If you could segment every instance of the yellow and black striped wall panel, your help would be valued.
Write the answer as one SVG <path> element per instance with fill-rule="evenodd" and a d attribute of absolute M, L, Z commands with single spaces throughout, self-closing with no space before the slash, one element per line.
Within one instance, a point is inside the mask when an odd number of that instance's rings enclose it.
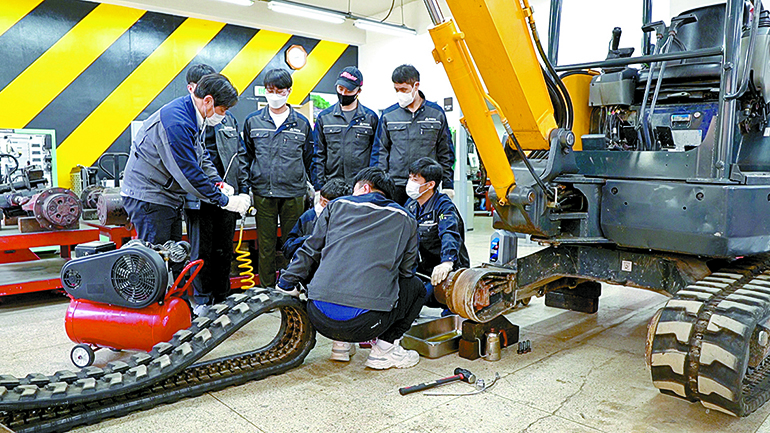
<path fill-rule="evenodd" d="M 130 122 L 136 120 L 143 120 L 167 102 L 186 93 L 185 71 L 189 65 L 205 62 L 228 76 L 241 94 L 241 100 L 232 111 L 240 123 L 257 107 L 253 86 L 261 85 L 264 72 L 275 67 L 289 69 L 284 60 L 285 50 L 292 45 L 302 45 L 309 54 L 307 66 L 293 73 L 294 84 L 290 103 L 301 104 L 308 98 L 311 91 L 333 93 L 336 74 L 344 67 L 358 63 L 358 49 L 354 46 L 271 31 L 80 0 L 0 0 L 0 108 L 0 128 L 26 128 L 55 129 L 58 142 L 56 153 L 59 186 L 69 187 L 69 171 L 78 164 L 91 166 L 105 151 L 127 152 L 130 146 Z"/>

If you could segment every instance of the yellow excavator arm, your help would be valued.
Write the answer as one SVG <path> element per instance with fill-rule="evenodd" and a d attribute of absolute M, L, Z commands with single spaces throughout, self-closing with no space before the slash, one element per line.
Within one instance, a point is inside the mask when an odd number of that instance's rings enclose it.
<path fill-rule="evenodd" d="M 453 20 L 444 20 L 435 0 L 424 0 L 436 26 L 429 31 L 435 46 L 434 59 L 444 66 L 464 117 L 462 121 L 474 140 L 500 204 L 506 204 L 508 192 L 515 186 L 515 179 L 493 120 L 495 114 L 499 116 L 506 130 L 515 135 L 524 150 L 549 149 L 549 135 L 557 127 L 553 107 L 528 27 L 527 18 L 533 13 L 526 0 L 522 3 L 518 0 L 446 0 L 462 31 L 458 31 Z"/>

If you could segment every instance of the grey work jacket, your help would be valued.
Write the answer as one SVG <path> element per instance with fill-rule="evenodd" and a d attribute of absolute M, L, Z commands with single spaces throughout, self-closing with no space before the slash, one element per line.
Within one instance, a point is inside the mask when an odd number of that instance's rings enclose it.
<path fill-rule="evenodd" d="M 339 103 L 333 105 L 323 111 L 318 115 L 314 129 L 315 144 L 317 156 L 315 172 L 317 176 L 317 181 L 314 185 L 317 191 L 330 180 L 338 178 L 351 185 L 356 175 L 360 170 L 369 166 L 372 148 L 374 142 L 378 124 L 378 117 L 374 112 L 359 102 L 350 123 L 346 120 Z"/>
<path fill-rule="evenodd" d="M 435 103 L 425 100 L 423 93 L 419 91 L 424 103 L 414 113 L 395 104 L 384 111 L 380 119 L 378 135 L 373 147 L 371 165 L 379 167 L 387 172 L 398 186 L 406 185 L 409 173 L 409 166 L 419 158 L 429 157 L 437 161 L 443 168 L 442 187 L 453 190 L 453 169 L 455 154 L 452 138 L 443 109 Z"/>
<path fill-rule="evenodd" d="M 314 150 L 312 131 L 309 121 L 301 114 L 290 107 L 291 112 L 282 125 L 275 126 L 267 107 L 248 115 L 244 124 L 243 135 L 246 148 L 246 164 L 241 167 L 254 194 L 264 197 L 289 198 L 305 196 L 307 192 L 306 182 L 315 180 L 315 176 L 311 173 Z"/>
<path fill-rule="evenodd" d="M 308 286 L 308 299 L 375 311 L 391 311 L 397 302 L 399 293 L 399 278 L 413 276 L 418 257 L 418 246 L 417 223 L 410 213 L 394 202 L 385 198 L 381 193 L 375 192 L 359 196 L 345 196 L 331 201 L 318 217 L 312 233 L 295 254 L 287 269 L 281 275 L 279 287 L 294 287 L 298 282 L 305 281 L 316 263 L 318 267 Z"/>

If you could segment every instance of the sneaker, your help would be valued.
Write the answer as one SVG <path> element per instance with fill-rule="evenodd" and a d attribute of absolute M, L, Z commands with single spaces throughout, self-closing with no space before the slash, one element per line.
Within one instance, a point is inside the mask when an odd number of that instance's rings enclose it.
<path fill-rule="evenodd" d="M 397 341 L 387 350 L 381 348 L 379 344 L 373 346 L 366 362 L 364 366 L 374 369 L 381 370 L 388 369 L 392 367 L 401 368 L 407 368 L 415 366 L 419 361 L 419 354 L 413 350 L 406 350 L 401 346 L 399 341 Z"/>
<path fill-rule="evenodd" d="M 337 341 L 333 341 L 332 348 L 332 352 L 330 358 L 332 360 L 344 362 L 350 362 L 350 357 L 354 355 L 356 350 L 355 345 L 352 343 Z"/>
<path fill-rule="evenodd" d="M 195 317 L 199 317 L 207 314 L 210 308 L 210 306 L 205 304 L 199 304 L 194 307 L 192 313 L 194 318 Z"/>

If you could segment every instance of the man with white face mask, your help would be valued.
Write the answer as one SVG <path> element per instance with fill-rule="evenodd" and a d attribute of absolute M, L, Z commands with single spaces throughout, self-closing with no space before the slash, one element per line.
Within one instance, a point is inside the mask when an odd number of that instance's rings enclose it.
<path fill-rule="evenodd" d="M 434 287 L 444 281 L 452 270 L 470 267 L 469 255 L 464 243 L 464 224 L 455 205 L 447 195 L 438 191 L 438 184 L 442 178 L 442 167 L 435 161 L 426 157 L 413 162 L 409 169 L 409 179 L 405 189 L 409 199 L 404 207 L 415 216 L 419 225 L 418 230 L 420 241 L 420 259 L 416 272 L 431 276 L 431 281 L 425 284 L 427 292 L 426 304 L 433 307 L 440 306 L 432 295 Z"/>
<path fill-rule="evenodd" d="M 228 296 L 230 289 L 230 270 L 233 257 L 233 239 L 238 213 L 228 211 L 188 194 L 185 203 L 186 224 L 188 236 L 191 246 L 191 260 L 204 259 L 204 265 L 197 277 L 193 282 L 195 306 L 192 313 L 200 316 L 209 306 L 222 301 Z M 221 122 L 213 126 L 207 124 L 203 133 L 204 146 L 215 170 L 209 176 L 224 179 L 219 188 L 227 195 L 232 195 L 236 192 L 248 194 L 249 190 L 245 173 L 239 168 L 239 164 L 245 164 L 245 149 L 235 117 L 228 110 Z M 215 72 L 210 65 L 198 64 L 189 68 L 186 74 L 188 91 L 192 94 L 202 77 Z"/>
<path fill-rule="evenodd" d="M 140 238 L 154 244 L 162 244 L 169 240 L 181 240 L 182 233 L 181 214 L 185 194 L 191 194 L 229 211 L 245 214 L 250 205 L 250 198 L 246 195 L 235 195 L 228 197 L 216 184 L 222 181 L 203 147 L 202 133 L 204 124 L 213 125 L 221 121 L 226 111 L 238 102 L 238 92 L 226 77 L 219 74 L 210 74 L 200 78 L 193 94 L 180 97 L 165 105 L 145 120 L 133 141 L 121 188 L 124 206 Z"/>
<path fill-rule="evenodd" d="M 393 71 L 392 78 L 398 102 L 385 110 L 381 116 L 377 135 L 372 148 L 371 166 L 377 166 L 387 172 L 395 180 L 396 188 L 394 200 L 403 206 L 408 198 L 405 192 L 409 165 L 421 157 L 429 157 L 439 162 L 443 169 L 442 186 L 446 194 L 453 198 L 453 166 L 455 159 L 454 146 L 444 110 L 437 104 L 425 100 L 425 95 L 419 90 L 420 82 L 419 72 L 411 65 L 401 65 Z"/>
<path fill-rule="evenodd" d="M 280 217 L 281 235 L 284 244 L 291 229 L 304 211 L 304 198 L 307 190 L 306 183 L 316 179 L 311 174 L 314 152 L 312 130 L 308 119 L 287 104 L 293 82 L 290 73 L 284 69 L 272 69 L 265 74 L 264 83 L 268 105 L 248 116 L 245 121 L 243 133 L 247 153 L 245 169 L 254 198 L 258 234 L 259 254 L 258 272 L 261 286 L 275 286 L 276 278 L 276 247 L 278 220 Z"/>

